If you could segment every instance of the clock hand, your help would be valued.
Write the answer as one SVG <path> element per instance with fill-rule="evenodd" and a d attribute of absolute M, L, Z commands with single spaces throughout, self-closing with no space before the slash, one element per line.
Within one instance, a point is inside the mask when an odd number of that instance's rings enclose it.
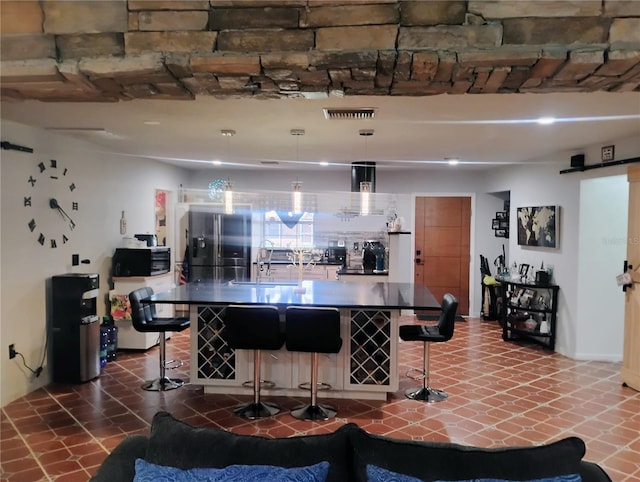
<path fill-rule="evenodd" d="M 52 209 L 57 209 L 63 218 L 65 218 L 69 221 L 69 225 L 72 230 L 75 228 L 75 223 L 69 215 L 64 211 L 55 198 L 51 198 L 49 204 Z"/>

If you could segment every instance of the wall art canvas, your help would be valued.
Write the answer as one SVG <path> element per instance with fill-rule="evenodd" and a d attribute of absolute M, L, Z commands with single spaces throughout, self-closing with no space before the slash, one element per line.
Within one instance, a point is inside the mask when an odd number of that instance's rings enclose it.
<path fill-rule="evenodd" d="M 552 248 L 559 248 L 559 206 L 538 206 L 536 207 L 521 207 L 517 208 L 517 212 L 518 244 L 524 246 L 530 246 Z"/>

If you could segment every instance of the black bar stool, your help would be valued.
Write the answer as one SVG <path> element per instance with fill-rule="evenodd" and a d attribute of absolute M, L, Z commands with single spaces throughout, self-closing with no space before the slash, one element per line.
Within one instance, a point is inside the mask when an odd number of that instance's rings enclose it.
<path fill-rule="evenodd" d="M 245 305 L 231 305 L 226 308 L 224 316 L 225 330 L 225 337 L 230 347 L 234 349 L 243 349 L 254 350 L 253 402 L 242 404 L 235 408 L 234 413 L 248 419 L 258 419 L 268 417 L 279 413 L 280 409 L 276 404 L 260 400 L 261 381 L 260 377 L 261 359 L 261 350 L 278 350 L 284 345 L 284 336 L 282 332 L 279 312 L 277 307 L 273 306 Z"/>
<path fill-rule="evenodd" d="M 332 308 L 298 307 L 293 306 L 286 309 L 286 327 L 285 331 L 286 347 L 288 351 L 308 352 L 312 353 L 311 364 L 311 380 L 310 384 L 311 394 L 310 403 L 293 409 L 290 414 L 297 419 L 312 421 L 328 420 L 336 415 L 337 411 L 333 407 L 317 403 L 318 379 L 318 353 L 338 353 L 342 345 L 342 339 L 340 335 L 340 313 L 338 309 Z"/>
<path fill-rule="evenodd" d="M 433 388 L 429 386 L 429 354 L 428 343 L 445 342 L 451 339 L 454 333 L 455 317 L 458 305 L 458 300 L 451 294 L 448 293 L 444 295 L 439 321 L 437 325 L 404 325 L 399 327 L 399 332 L 400 338 L 404 341 L 420 341 L 424 343 L 423 354 L 423 359 L 424 367 L 422 370 L 412 369 L 407 372 L 407 376 L 411 378 L 424 380 L 421 388 L 413 388 L 406 390 L 405 394 L 407 398 L 428 402 L 430 403 L 445 400 L 448 396 L 444 391 Z M 408 374 L 414 370 L 421 374 L 417 377 L 412 377 Z"/>
<path fill-rule="evenodd" d="M 156 317 L 155 305 L 142 302 L 143 299 L 148 298 L 154 294 L 153 289 L 149 287 L 144 287 L 132 291 L 129 295 L 129 299 L 131 307 L 132 324 L 135 329 L 140 332 L 155 332 L 159 333 L 160 371 L 160 377 L 154 380 L 147 381 L 142 385 L 142 389 L 149 391 L 165 391 L 175 389 L 183 385 L 184 381 L 177 378 L 170 378 L 166 376 L 166 370 L 167 366 L 166 357 L 166 332 L 179 332 L 184 330 L 190 326 L 190 322 L 189 318 L 178 317 L 168 318 Z"/>

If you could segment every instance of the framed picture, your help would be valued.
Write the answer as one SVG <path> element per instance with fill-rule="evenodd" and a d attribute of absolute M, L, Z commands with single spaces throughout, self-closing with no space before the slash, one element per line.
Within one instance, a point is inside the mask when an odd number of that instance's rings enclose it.
<path fill-rule="evenodd" d="M 492 222 L 492 229 L 499 229 L 500 227 L 500 220 L 496 219 L 493 219 Z"/>
<path fill-rule="evenodd" d="M 518 245 L 538 247 L 555 248 L 559 248 L 559 222 L 560 206 L 537 206 L 535 207 L 517 207 L 517 239 Z"/>
<path fill-rule="evenodd" d="M 508 229 L 509 227 L 509 221 L 505 219 L 506 220 L 497 220 L 499 221 L 498 224 L 499 224 L 498 228 L 501 229 Z"/>
<path fill-rule="evenodd" d="M 500 212 L 496 212 L 496 219 L 501 220 L 506 220 L 507 218 L 507 213 L 503 211 L 498 211 Z"/>
<path fill-rule="evenodd" d="M 505 229 L 495 229 L 494 232 L 495 237 L 499 237 L 506 238 L 508 237 L 507 234 L 508 231 Z"/>
<path fill-rule="evenodd" d="M 531 306 L 533 300 L 536 294 L 535 290 L 530 289 L 526 288 L 522 294 L 519 299 L 519 306 L 527 308 Z"/>

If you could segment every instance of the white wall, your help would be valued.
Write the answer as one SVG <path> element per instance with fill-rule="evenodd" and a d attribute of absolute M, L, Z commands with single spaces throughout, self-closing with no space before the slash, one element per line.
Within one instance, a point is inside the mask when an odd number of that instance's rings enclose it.
<path fill-rule="evenodd" d="M 1 355 L 1 405 L 7 403 L 48 383 L 51 376 L 46 367 L 38 379 L 22 366 L 20 357 L 8 361 L 7 345 L 13 343 L 32 368 L 38 367 L 43 357 L 46 338 L 45 282 L 53 275 L 69 272 L 95 272 L 100 274 L 100 297 L 98 301 L 98 315 L 106 314 L 106 301 L 110 283 L 111 256 L 120 242 L 119 221 L 122 209 L 126 211 L 129 237 L 138 232 L 155 232 L 155 189 L 176 190 L 180 182 L 186 182 L 185 170 L 148 160 L 120 159 L 99 152 L 88 144 L 2 120 L 2 140 L 33 148 L 33 154 L 4 150 L 0 161 L 1 191 L 1 279 L 0 339 Z M 27 191 L 29 175 L 37 173 L 36 164 L 54 159 L 69 169 L 69 174 L 77 185 L 77 193 L 80 209 L 74 216 L 77 226 L 66 245 L 59 245 L 56 249 L 39 245 L 34 234 L 29 231 L 27 223 L 31 217 L 23 201 Z M 92 262 L 72 269 L 71 256 L 75 253 Z M 44 219 L 52 211 L 47 206 L 32 208 L 37 219 Z M 49 222 L 57 223 L 53 216 Z"/>
<path fill-rule="evenodd" d="M 626 172 L 626 166 L 608 166 L 603 168 L 565 174 L 559 172 L 570 167 L 570 155 L 582 152 L 586 155 L 586 164 L 597 164 L 600 157 L 600 146 L 589 146 L 574 152 L 560 152 L 539 160 L 540 168 L 529 165 L 508 167 L 491 177 L 488 184 L 491 191 L 509 190 L 511 194 L 511 231 L 515 233 L 515 211 L 517 207 L 537 205 L 561 205 L 560 221 L 559 248 L 555 250 L 518 246 L 515 234 L 509 239 L 510 262 L 525 263 L 538 267 L 543 260 L 545 265 L 554 265 L 553 282 L 559 285 L 558 333 L 556 343 L 556 351 L 572 358 L 597 359 L 614 359 L 622 355 L 622 345 L 615 354 L 611 352 L 611 347 L 600 344 L 595 345 L 577 335 L 585 330 L 595 332 L 602 330 L 602 321 L 591 316 L 579 318 L 578 307 L 589 302 L 592 293 L 579 291 L 579 281 L 580 259 L 587 259 L 591 255 L 586 251 L 581 253 L 579 224 L 580 216 L 580 192 L 582 180 L 621 175 Z M 633 137 L 615 141 L 617 159 L 640 157 L 640 138 Z M 608 297 L 600 295 L 598 302 L 608 305 L 618 303 L 618 296 Z M 610 326 L 616 327 L 620 322 L 615 320 Z M 615 338 L 620 337 L 621 333 L 611 335 Z"/>

